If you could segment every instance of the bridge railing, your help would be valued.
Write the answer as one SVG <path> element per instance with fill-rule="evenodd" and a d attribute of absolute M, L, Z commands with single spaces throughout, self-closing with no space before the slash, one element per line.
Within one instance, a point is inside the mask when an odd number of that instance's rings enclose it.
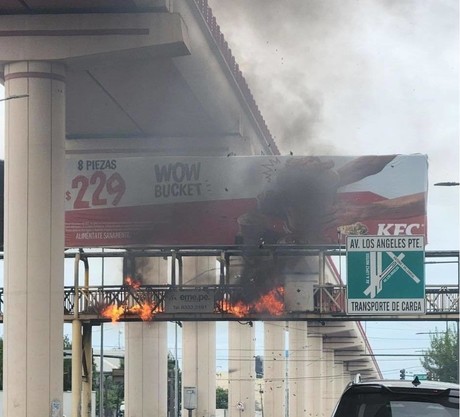
<path fill-rule="evenodd" d="M 111 307 L 119 309 L 120 317 L 125 318 L 145 306 L 150 306 L 151 311 L 156 314 L 168 313 L 166 301 L 167 295 L 179 290 L 192 290 L 211 294 L 214 301 L 214 308 L 213 313 L 219 314 L 226 313 L 232 313 L 232 306 L 241 301 L 244 287 L 232 285 L 184 286 L 179 287 L 166 285 L 160 286 L 142 285 L 137 288 L 133 288 L 126 285 L 112 286 L 79 288 L 77 297 L 74 287 L 66 287 L 64 293 L 64 309 L 65 315 L 95 315 L 103 318 L 104 311 Z M 313 291 L 313 308 L 309 313 L 320 315 L 329 314 L 346 315 L 346 304 L 347 296 L 346 285 L 333 285 L 327 284 L 323 286 L 315 285 Z M 452 285 L 434 286 L 426 286 L 426 314 L 459 314 L 459 297 L 457 287 Z M 289 310 L 282 313 L 289 316 Z"/>
<path fill-rule="evenodd" d="M 151 318 L 166 313 L 169 320 L 173 315 L 167 308 L 167 295 L 176 292 L 185 290 L 203 292 L 211 296 L 214 304 L 212 311 L 207 311 L 206 320 L 212 319 L 213 315 L 235 314 L 233 306 L 243 300 L 245 287 L 234 285 L 180 286 L 162 285 L 144 285 L 134 288 L 127 285 L 112 286 L 99 286 L 79 287 L 76 292 L 75 287 L 65 287 L 63 297 L 63 308 L 64 316 L 68 319 L 75 317 L 89 317 L 104 320 L 136 320 L 142 319 L 141 314 L 143 309 L 151 313 Z M 308 313 L 310 317 L 318 316 L 320 318 L 325 315 L 346 316 L 346 310 L 347 290 L 345 285 L 333 285 L 328 284 L 321 286 L 316 284 L 313 289 L 313 308 L 300 312 L 283 311 L 278 313 L 288 320 L 291 314 Z M 445 285 L 441 286 L 427 285 L 425 293 L 426 315 L 434 314 L 450 316 L 458 319 L 459 307 L 459 295 L 457 285 Z M 0 287 L 0 319 L 3 319 L 3 298 L 4 290 Z M 249 307 L 248 313 L 253 319 L 257 316 Z M 194 319 L 199 318 L 200 314 L 193 314 Z M 281 303 L 284 301 L 281 293 Z"/>
<path fill-rule="evenodd" d="M 173 250 L 157 249 L 153 250 L 83 253 L 66 253 L 66 258 L 79 256 L 86 261 L 91 258 L 123 258 L 123 262 L 139 257 L 158 257 L 175 259 L 179 262 L 171 262 L 171 277 L 176 275 L 180 278 L 167 285 L 142 285 L 138 287 L 127 285 L 65 287 L 63 297 L 63 306 L 65 321 L 80 316 L 98 320 L 109 320 L 102 315 L 108 307 L 122 319 L 136 319 L 135 311 L 147 314 L 149 310 L 159 320 L 174 320 L 174 311 L 168 308 L 167 297 L 179 289 L 193 291 L 203 291 L 209 293 L 213 303 L 207 303 L 203 314 L 193 314 L 190 319 L 203 320 L 214 320 L 218 314 L 223 321 L 225 314 L 230 318 L 236 313 L 232 306 L 246 299 L 244 295 L 248 289 L 241 286 L 229 284 L 229 277 L 233 267 L 237 271 L 244 256 L 265 257 L 280 260 L 295 257 L 308 257 L 322 269 L 324 260 L 333 257 L 341 258 L 345 254 L 343 250 L 319 248 L 288 247 L 280 246 L 262 248 L 221 248 L 217 249 L 203 248 L 177 248 Z M 313 286 L 312 292 L 307 295 L 311 298 L 307 309 L 300 311 L 290 311 L 289 293 L 280 302 L 286 306 L 281 314 L 282 320 L 299 319 L 319 319 L 325 316 L 355 320 L 371 319 L 366 316 L 360 317 L 347 317 L 347 287 L 341 283 L 330 284 L 324 283 L 325 279 L 320 277 L 319 284 Z M 425 296 L 426 318 L 433 320 L 458 320 L 459 312 L 459 289 L 457 285 L 425 285 Z M 215 257 L 220 266 L 220 284 L 203 286 L 191 285 L 181 285 L 182 259 L 189 257 Z M 426 264 L 441 264 L 452 263 L 458 271 L 459 251 L 426 252 Z M 0 322 L 3 318 L 4 306 L 4 289 L 0 287 Z M 266 315 L 248 311 L 254 320 L 266 320 Z M 129 270 L 122 273 L 129 275 Z M 210 270 L 213 275 L 216 270 Z M 414 318 L 421 319 L 421 315 Z"/>
<path fill-rule="evenodd" d="M 433 313 L 438 312 L 446 313 L 453 312 L 459 312 L 459 290 L 457 286 L 447 286 L 427 286 L 425 291 L 426 295 L 426 310 Z"/>

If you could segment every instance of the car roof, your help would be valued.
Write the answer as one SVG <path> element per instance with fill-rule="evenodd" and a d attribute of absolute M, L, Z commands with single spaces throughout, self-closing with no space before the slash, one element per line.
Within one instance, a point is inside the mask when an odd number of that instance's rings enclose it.
<path fill-rule="evenodd" d="M 409 388 L 411 387 L 421 389 L 456 389 L 458 390 L 460 386 L 457 384 L 445 382 L 438 381 L 418 380 L 416 381 L 411 379 L 407 380 L 389 380 L 376 379 L 374 380 L 369 380 L 351 383 L 349 387 L 354 386 L 363 386 L 378 385 L 388 387 Z"/>

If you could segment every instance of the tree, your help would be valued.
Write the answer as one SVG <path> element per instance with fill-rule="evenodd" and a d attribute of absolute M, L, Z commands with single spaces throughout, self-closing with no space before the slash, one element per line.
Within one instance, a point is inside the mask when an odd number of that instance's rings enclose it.
<path fill-rule="evenodd" d="M 217 387 L 216 392 L 216 408 L 219 409 L 228 409 L 228 390 L 221 387 Z"/>
<path fill-rule="evenodd" d="M 108 375 L 104 383 L 104 387 L 105 395 L 104 404 L 105 414 L 108 410 L 111 416 L 115 414 L 113 413 L 118 413 L 119 408 L 124 397 L 124 384 L 119 382 L 114 381 L 113 375 Z"/>
<path fill-rule="evenodd" d="M 114 368 L 110 371 L 104 372 L 102 376 L 103 390 L 103 412 L 100 411 L 101 405 L 101 400 L 100 396 L 101 392 L 101 375 L 96 369 L 95 363 L 93 358 L 93 388 L 96 392 L 96 414 L 104 417 L 108 415 L 112 416 L 117 414 L 117 416 L 124 398 L 124 359 L 120 358 L 119 364 L 118 368 Z"/>
<path fill-rule="evenodd" d="M 68 335 L 64 335 L 63 345 L 64 351 L 64 366 L 63 387 L 64 391 L 71 391 L 72 376 L 71 372 L 72 368 L 72 363 L 71 356 L 72 345 L 70 339 Z"/>
<path fill-rule="evenodd" d="M 176 373 L 176 360 L 174 356 L 170 353 L 168 353 L 168 387 L 167 391 L 168 401 L 168 416 L 175 416 L 181 414 L 176 411 L 176 384 L 177 386 L 177 402 L 179 411 L 181 407 L 182 375 L 179 366 Z M 177 385 L 176 382 L 176 375 L 177 377 Z"/>
<path fill-rule="evenodd" d="M 448 327 L 445 332 L 438 332 L 436 328 L 436 332 L 430 335 L 430 339 L 431 345 L 424 355 L 423 359 L 421 359 L 421 363 L 429 375 L 430 379 L 435 380 L 458 383 L 459 379 L 459 355 L 458 332 L 458 328 L 452 327 Z"/>

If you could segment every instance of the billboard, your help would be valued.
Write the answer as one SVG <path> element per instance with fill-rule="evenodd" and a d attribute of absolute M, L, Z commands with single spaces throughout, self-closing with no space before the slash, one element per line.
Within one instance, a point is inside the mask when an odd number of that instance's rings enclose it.
<path fill-rule="evenodd" d="M 66 205 L 66 247 L 120 247 L 184 245 L 220 245 L 274 243 L 320 244 L 335 244 L 346 235 L 426 235 L 427 156 L 417 155 L 329 156 L 163 157 L 128 157 L 108 159 L 66 159 L 67 186 L 65 195 Z"/>

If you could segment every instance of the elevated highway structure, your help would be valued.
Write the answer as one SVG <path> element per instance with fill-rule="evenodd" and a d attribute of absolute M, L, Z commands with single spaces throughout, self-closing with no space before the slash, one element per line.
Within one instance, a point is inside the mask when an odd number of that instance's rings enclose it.
<path fill-rule="evenodd" d="M 4 386 L 9 393 L 4 402 L 4 413 L 10 417 L 62 414 L 62 365 L 54 360 L 62 352 L 62 315 L 64 232 L 64 163 L 66 155 L 102 159 L 108 156 L 185 155 L 274 154 L 278 151 L 234 58 L 205 1 L 138 0 L 73 0 L 69 2 L 8 0 L 0 3 L 0 78 L 5 85 L 6 129 L 5 176 L 5 310 Z M 127 344 L 132 346 L 126 363 L 131 371 L 126 379 L 127 415 L 166 415 L 166 362 L 158 363 L 153 357 L 166 358 L 165 327 L 160 324 L 135 330 L 134 323 Z M 88 415 L 90 383 L 83 383 L 83 401 L 80 397 L 82 365 L 75 364 L 75 394 L 73 415 Z M 215 393 L 211 386 L 200 394 L 201 409 L 212 410 Z M 152 337 L 158 337 L 158 345 L 150 344 L 152 350 L 140 355 L 134 350 Z M 84 325 L 78 319 L 74 324 L 73 344 L 78 346 Z M 184 373 L 186 383 L 195 385 L 196 373 L 193 366 Z M 156 390 L 143 393 L 137 389 L 140 380 L 145 387 L 154 385 Z M 40 294 L 41 302 L 38 308 L 32 300 L 31 293 Z M 145 362 L 157 364 L 143 375 Z M 91 343 L 85 332 L 84 344 Z"/>
<path fill-rule="evenodd" d="M 91 321 L 95 324 L 108 321 L 239 321 L 302 321 L 317 322 L 323 325 L 327 322 L 356 321 L 413 321 L 459 321 L 459 293 L 457 284 L 426 284 L 425 289 L 425 314 L 376 314 L 347 315 L 347 285 L 331 266 L 346 255 L 344 249 L 330 248 L 310 248 L 299 246 L 274 245 L 263 248 L 234 247 L 210 248 L 170 248 L 135 250 L 116 252 L 80 252 L 79 256 L 87 259 L 117 258 L 131 261 L 136 258 L 158 258 L 169 260 L 164 279 L 170 283 L 162 285 L 146 285 L 132 278 L 130 272 L 125 270 L 124 275 L 119 277 L 121 285 L 97 285 L 77 282 L 64 288 L 64 321 L 70 322 L 76 317 Z M 248 302 L 247 309 L 241 311 L 233 308 L 240 303 L 247 286 L 243 283 L 235 283 L 234 277 L 240 272 L 239 263 L 247 255 L 254 257 L 274 259 L 289 257 L 309 258 L 318 264 L 318 271 L 325 271 L 308 287 L 303 287 L 301 283 L 291 289 L 288 282 L 284 282 L 283 288 L 277 295 L 281 303 L 270 310 L 270 299 L 264 299 L 266 309 L 257 309 L 254 302 Z M 186 258 L 212 257 L 216 260 L 215 283 L 203 285 L 183 282 L 183 264 Z M 458 265 L 458 251 L 429 251 L 425 253 L 427 265 L 436 261 L 443 263 L 450 262 Z M 120 313 L 114 320 L 103 310 L 111 304 L 121 308 Z M 152 306 L 151 315 L 143 317 L 137 312 L 146 303 Z M 301 292 L 304 304 L 293 303 L 293 293 Z M 181 294 L 189 298 L 191 302 L 174 302 Z M 191 309 L 200 305 L 200 294 L 205 295 L 201 308 Z M 180 311 L 181 306 L 188 307 L 186 311 Z M 4 310 L 0 302 L 0 312 Z M 3 300 L 3 290 L 0 295 Z"/>
<path fill-rule="evenodd" d="M 219 248 L 201 252 L 178 251 L 175 263 L 181 261 L 181 270 L 168 267 L 172 253 L 137 255 L 131 269 L 145 279 L 135 291 L 124 284 L 122 274 L 117 288 L 102 285 L 94 287 L 87 282 L 64 289 L 64 233 L 65 157 L 107 159 L 124 156 L 190 156 L 275 155 L 280 154 L 234 57 L 205 0 L 8 0 L 0 2 L 0 77 L 5 85 L 6 123 L 4 213 L 5 259 L 4 310 L 4 415 L 11 417 L 62 416 L 62 362 L 62 321 L 72 321 L 73 373 L 74 392 L 72 417 L 90 416 L 92 326 L 110 320 L 101 316 L 101 307 L 112 304 L 131 307 L 148 298 L 162 308 L 167 293 L 178 288 L 211 292 L 215 297 L 214 310 L 190 315 L 162 312 L 142 324 L 138 316 L 123 314 L 119 318 L 126 321 L 125 417 L 167 417 L 167 330 L 165 320 L 183 321 L 183 385 L 198 388 L 197 416 L 212 417 L 215 413 L 215 389 L 216 341 L 215 319 L 229 320 L 229 366 L 234 370 L 229 392 L 229 417 L 241 417 L 241 402 L 249 415 L 254 412 L 254 329 L 227 312 L 225 303 L 232 301 L 238 285 L 205 271 L 215 270 L 217 250 L 224 275 L 233 268 L 226 266 L 226 256 L 242 257 Z M 360 354 L 371 350 L 357 316 L 350 321 L 343 311 L 344 288 L 333 268 L 323 268 L 317 260 L 307 262 L 313 309 L 289 309 L 279 317 L 246 314 L 243 321 L 266 320 L 264 337 L 265 374 L 264 417 L 279 417 L 288 408 L 296 417 L 327 414 L 347 381 L 355 371 L 371 377 L 380 375 L 375 359 Z M 452 294 L 437 288 L 427 301 L 434 306 L 425 317 L 449 319 L 456 314 L 439 308 L 437 303 Z M 286 394 L 284 361 L 286 325 L 289 329 L 289 344 L 298 357 L 289 364 L 289 399 Z M 303 297 L 291 297 L 294 305 L 303 303 Z M 80 259 L 87 262 L 89 253 Z"/>

